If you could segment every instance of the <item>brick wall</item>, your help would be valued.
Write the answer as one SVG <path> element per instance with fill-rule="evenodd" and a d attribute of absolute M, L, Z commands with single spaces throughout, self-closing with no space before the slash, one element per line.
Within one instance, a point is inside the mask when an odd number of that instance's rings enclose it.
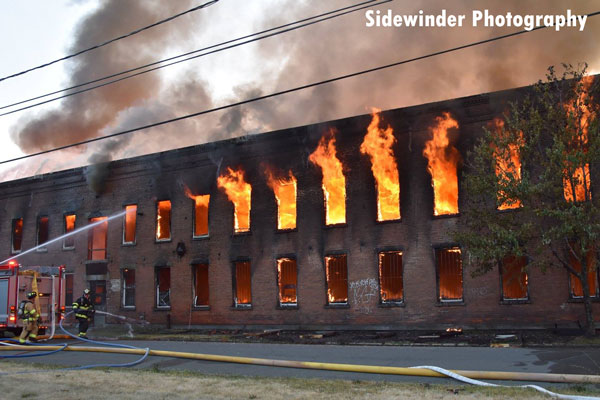
<path fill-rule="evenodd" d="M 343 327 L 363 328 L 508 327 L 574 326 L 577 320 L 584 321 L 583 304 L 570 302 L 567 275 L 563 270 L 531 271 L 529 275 L 530 302 L 523 304 L 501 304 L 501 284 L 498 270 L 474 279 L 466 269 L 463 274 L 464 303 L 440 306 L 437 297 L 434 248 L 454 244 L 449 234 L 461 216 L 434 218 L 431 181 L 422 152 L 433 119 L 444 111 L 450 111 L 460 124 L 460 135 L 454 140 L 463 156 L 486 123 L 506 108 L 506 101 L 520 94 L 515 90 L 384 112 L 383 119 L 393 127 L 398 142 L 394 149 L 399 167 L 401 186 L 401 221 L 376 223 L 376 191 L 368 157 L 360 154 L 359 148 L 371 117 L 366 115 L 277 132 L 180 149 L 111 163 L 102 193 L 95 193 L 86 181 L 86 168 L 82 168 L 0 184 L 0 255 L 10 257 L 11 219 L 24 218 L 23 250 L 35 245 L 37 216 L 49 215 L 51 239 L 63 233 L 63 214 L 74 212 L 77 216 L 76 228 L 83 227 L 91 216 L 108 216 L 121 212 L 126 204 L 137 204 L 136 245 L 122 245 L 123 226 L 120 218 L 108 222 L 107 275 L 87 275 L 87 233 L 75 236 L 75 250 L 62 250 L 62 244 L 49 246 L 47 252 L 34 252 L 19 259 L 23 265 L 63 264 L 74 274 L 75 299 L 91 280 L 107 280 L 107 311 L 164 325 L 169 317 L 172 325 Z M 307 160 L 323 134 L 333 127 L 337 129 L 338 156 L 344 165 L 347 193 L 347 224 L 325 228 L 320 169 Z M 227 167 L 242 167 L 252 188 L 251 233 L 233 235 L 233 206 L 224 192 L 216 187 L 216 176 Z M 404 304 L 396 307 L 382 307 L 368 287 L 372 279 L 378 284 L 377 253 L 383 250 L 403 251 Z M 265 163 L 285 172 L 290 168 L 298 181 L 297 230 L 277 232 L 277 203 L 263 171 Z M 324 255 L 346 253 L 348 262 L 349 307 L 327 307 Z M 277 256 L 295 256 L 298 270 L 298 308 L 278 308 Z M 234 309 L 232 283 L 233 261 L 250 259 L 252 275 L 252 308 Z M 210 194 L 209 238 L 192 239 L 194 201 L 184 195 L 184 184 L 195 194 Z M 209 262 L 210 308 L 192 308 L 193 285 L 192 266 L 194 262 Z M 171 268 L 171 309 L 156 309 L 155 267 Z M 155 242 L 157 200 L 171 200 L 171 241 Z M 135 310 L 121 308 L 120 278 L 123 267 L 136 270 Z M 175 252 L 179 242 L 185 243 L 186 253 L 181 257 Z M 600 304 L 595 303 L 595 311 L 600 313 Z"/>

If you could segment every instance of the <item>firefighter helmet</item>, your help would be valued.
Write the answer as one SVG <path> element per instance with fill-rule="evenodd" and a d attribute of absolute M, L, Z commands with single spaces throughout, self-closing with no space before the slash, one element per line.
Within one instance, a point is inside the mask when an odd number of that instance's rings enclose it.
<path fill-rule="evenodd" d="M 28 299 L 32 299 L 36 297 L 37 295 L 38 294 L 34 291 L 27 293 L 27 297 Z"/>
<path fill-rule="evenodd" d="M 83 294 L 85 295 L 89 295 L 90 293 L 90 289 L 86 288 L 85 290 L 84 288 Z"/>

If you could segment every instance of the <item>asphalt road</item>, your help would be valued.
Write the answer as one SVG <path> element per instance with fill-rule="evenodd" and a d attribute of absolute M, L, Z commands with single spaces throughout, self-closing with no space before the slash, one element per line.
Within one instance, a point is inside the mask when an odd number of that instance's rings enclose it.
<path fill-rule="evenodd" d="M 558 373 L 600 375 L 600 348 L 496 348 L 474 347 L 366 346 L 305 345 L 161 341 L 116 341 L 111 343 L 121 343 L 142 348 L 158 350 L 289 360 L 404 367 L 430 365 L 450 369 L 467 370 Z M 249 376 L 284 377 L 300 377 L 330 379 L 368 380 L 379 380 L 405 382 L 448 383 L 445 379 L 427 378 L 286 368 L 215 362 L 152 356 L 134 368 L 169 370 L 187 370 L 210 374 Z M 23 363 L 38 362 L 68 366 L 78 366 L 92 364 L 114 364 L 132 362 L 140 356 L 103 353 L 60 352 L 47 356 L 17 359 Z M 95 344 L 80 343 L 87 347 Z M 2 352 L 0 356 L 14 353 Z M 523 384 L 532 382 L 519 382 Z"/>

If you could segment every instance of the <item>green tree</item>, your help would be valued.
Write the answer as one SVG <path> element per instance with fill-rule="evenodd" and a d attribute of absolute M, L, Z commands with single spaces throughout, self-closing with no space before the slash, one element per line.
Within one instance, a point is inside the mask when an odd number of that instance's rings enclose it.
<path fill-rule="evenodd" d="M 593 194 L 594 178 L 600 177 L 599 80 L 585 74 L 587 65 L 579 66 L 563 65 L 565 71 L 559 76 L 551 66 L 545 80 L 536 83 L 520 101 L 511 104 L 503 116 L 494 121 L 495 125 L 484 129 L 484 133 L 467 157 L 464 175 L 464 205 L 458 229 L 454 232 L 455 239 L 464 246 L 466 253 L 465 263 L 473 275 L 482 274 L 502 265 L 502 260 L 509 256 L 526 257 L 528 269 L 558 267 L 568 271 L 584 305 L 586 334 L 595 335 L 591 296 L 597 295 L 597 261 L 600 248 L 600 190 Z"/>

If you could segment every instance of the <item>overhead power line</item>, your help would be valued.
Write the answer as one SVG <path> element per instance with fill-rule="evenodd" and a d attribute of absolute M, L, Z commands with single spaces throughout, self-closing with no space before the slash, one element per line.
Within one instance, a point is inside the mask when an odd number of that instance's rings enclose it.
<path fill-rule="evenodd" d="M 345 7 L 282 25 L 272 28 L 233 39 L 196 50 L 165 59 L 93 80 L 24 100 L 0 107 L 0 110 L 26 103 L 66 91 L 75 89 L 95 83 L 100 82 L 136 71 L 143 70 L 139 72 L 83 89 L 75 91 L 43 101 L 2 113 L 0 113 L 0 117 L 35 107 L 78 94 L 99 88 L 131 78 L 161 69 L 170 66 L 240 46 L 308 26 L 345 15 L 370 7 L 374 7 L 394 0 L 369 0 L 364 2 Z M 205 53 L 182 59 L 180 58 L 201 52 Z M 149 69 L 144 68 L 160 65 Z M 162 64 L 170 61 L 174 61 L 167 64 Z M 253 39 L 245 40 L 253 37 Z"/>
<path fill-rule="evenodd" d="M 421 60 L 481 45 L 547 28 L 549 26 L 539 26 L 528 31 L 523 30 L 463 45 L 392 63 L 316 82 L 307 84 L 261 96 L 194 113 L 122 131 L 100 137 L 90 139 L 22 156 L 11 159 L 0 161 L 1 164 L 12 162 L 58 151 L 120 136 L 147 129 L 215 112 L 282 95 L 358 76 Z M 600 11 L 587 14 L 587 18 L 599 15 Z"/>
<path fill-rule="evenodd" d="M 212 0 L 208 2 L 180 13 L 159 21 L 147 26 L 140 28 L 129 33 L 112 39 L 97 45 L 78 51 L 74 53 L 45 63 L 38 66 L 34 67 L 0 78 L 0 81 L 2 81 L 19 76 L 38 69 L 41 69 L 56 63 L 62 61 L 78 56 L 85 53 L 102 47 L 117 41 L 134 35 L 157 26 L 175 19 L 179 17 L 198 10 L 205 8 L 218 2 L 220 0 Z"/>

